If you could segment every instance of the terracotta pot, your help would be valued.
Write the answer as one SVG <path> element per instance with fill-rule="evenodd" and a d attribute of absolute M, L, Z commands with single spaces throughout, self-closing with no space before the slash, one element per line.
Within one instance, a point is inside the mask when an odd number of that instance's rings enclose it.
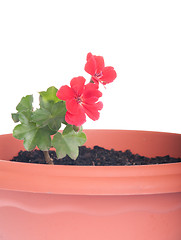
<path fill-rule="evenodd" d="M 133 240 L 181 240 L 181 163 L 144 166 L 98 167 L 92 166 L 88 167 L 66 166 L 54 166 L 19 163 L 7 161 L 21 149 L 23 149 L 22 141 L 18 141 L 10 135 L 1 135 L 0 140 L 0 172 L 0 239 L 5 240 L 43 240 L 47 239 L 58 240 Z M 168 154 L 174 157 L 181 157 L 181 134 L 162 133 L 141 131 L 111 130 L 87 130 L 87 146 L 98 145 L 119 150 L 131 149 L 134 153 L 138 153 L 147 156 L 166 155 Z"/>

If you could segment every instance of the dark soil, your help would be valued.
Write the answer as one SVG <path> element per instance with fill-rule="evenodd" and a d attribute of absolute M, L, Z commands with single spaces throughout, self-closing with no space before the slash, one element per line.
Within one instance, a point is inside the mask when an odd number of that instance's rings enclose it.
<path fill-rule="evenodd" d="M 181 158 L 173 158 L 168 155 L 160 157 L 160 156 L 154 158 L 150 158 L 142 156 L 138 154 L 134 154 L 129 150 L 123 151 L 125 152 L 120 151 L 116 151 L 112 149 L 108 150 L 98 146 L 94 146 L 94 148 L 93 149 L 83 146 L 81 147 L 80 148 L 80 153 L 77 159 L 76 160 L 72 160 L 71 158 L 67 156 L 61 159 L 58 159 L 56 155 L 55 151 L 49 151 L 50 155 L 53 160 L 55 165 L 65 165 L 88 166 L 92 165 L 99 166 L 117 166 L 140 165 L 144 165 L 159 164 L 172 163 L 181 162 Z M 14 157 L 11 161 L 23 162 L 30 163 L 45 164 L 45 161 L 43 152 L 39 150 L 35 150 L 31 151 L 20 151 L 18 155 L 19 156 Z"/>

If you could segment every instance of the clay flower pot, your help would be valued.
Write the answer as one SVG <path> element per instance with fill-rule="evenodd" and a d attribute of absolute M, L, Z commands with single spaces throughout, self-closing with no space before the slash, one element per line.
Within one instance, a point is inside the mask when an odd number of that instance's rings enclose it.
<path fill-rule="evenodd" d="M 0 172 L 0 239 L 9 240 L 18 240 L 22 239 L 31 240 L 46 240 L 44 239 L 63 240 L 133 240 L 181 240 L 181 163 L 141 166 L 100 167 L 90 166 L 91 167 L 41 165 L 11 162 L 7 160 L 17 154 L 20 149 L 24 149 L 22 141 L 16 140 L 10 135 L 1 135 L 0 140 Z M 111 130 L 87 130 L 87 146 L 99 145 L 108 148 L 113 148 L 116 150 L 122 150 L 131 149 L 133 153 L 137 153 L 148 156 L 165 155 L 170 155 L 174 157 L 181 157 L 181 135 L 177 134 L 141 131 Z"/>

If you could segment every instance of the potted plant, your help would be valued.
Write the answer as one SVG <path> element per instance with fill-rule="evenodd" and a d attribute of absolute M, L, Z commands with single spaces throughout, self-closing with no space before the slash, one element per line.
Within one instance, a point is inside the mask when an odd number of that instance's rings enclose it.
<path fill-rule="evenodd" d="M 108 240 L 129 239 L 180 240 L 181 232 L 180 228 L 181 212 L 181 163 L 147 165 L 123 166 L 55 166 L 48 151 L 52 145 L 56 149 L 57 155 L 61 158 L 67 155 L 76 160 L 78 154 L 78 146 L 85 144 L 88 148 L 97 145 L 108 149 L 123 150 L 129 149 L 134 153 L 150 157 L 170 155 L 172 157 L 181 157 L 181 135 L 177 134 L 142 131 L 110 130 L 83 130 L 81 125 L 85 122 L 87 114 L 93 121 L 98 119 L 102 104 L 99 100 L 102 94 L 99 89 L 99 83 L 106 84 L 112 82 L 116 76 L 115 70 L 111 67 L 105 67 L 103 58 L 88 53 L 85 70 L 92 75 L 91 82 L 86 85 L 83 77 L 74 78 L 68 86 L 63 86 L 58 90 L 54 87 L 40 93 L 40 108 L 32 112 L 32 96 L 28 95 L 21 100 L 17 107 L 17 113 L 11 115 L 15 122 L 21 122 L 15 128 L 13 133 L 14 137 L 10 134 L 0 136 L 0 239 L 16 240 L 23 239 L 30 240 L 59 239 L 70 240 L 77 239 L 96 240 L 101 239 Z M 20 151 L 25 149 L 32 150 L 37 146 L 43 151 L 47 164 L 33 164 L 8 161 Z M 58 132 L 61 125 L 65 126 L 64 131 Z"/>

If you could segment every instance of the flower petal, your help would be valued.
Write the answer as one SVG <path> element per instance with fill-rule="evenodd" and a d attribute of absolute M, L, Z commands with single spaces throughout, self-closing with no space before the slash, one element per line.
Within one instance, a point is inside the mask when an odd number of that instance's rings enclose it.
<path fill-rule="evenodd" d="M 73 114 L 72 114 L 67 111 L 65 117 L 65 121 L 69 124 L 77 126 L 79 126 L 83 125 L 86 121 L 86 116 L 84 112 L 82 111 L 78 114 L 77 115 Z"/>
<path fill-rule="evenodd" d="M 74 97 L 74 93 L 73 91 L 69 86 L 65 85 L 63 86 L 58 90 L 56 95 L 60 100 L 64 100 L 65 101 Z"/>
<path fill-rule="evenodd" d="M 77 96 L 81 96 L 83 92 L 84 88 L 85 81 L 86 81 L 84 77 L 80 76 L 78 77 L 76 77 L 72 79 L 70 83 L 71 87 Z"/>
<path fill-rule="evenodd" d="M 104 58 L 101 56 L 94 56 L 96 55 L 92 56 L 95 58 L 96 64 L 96 73 L 98 73 L 98 74 L 103 71 L 103 70 L 105 66 L 104 62 Z"/>
<path fill-rule="evenodd" d="M 88 53 L 87 56 L 87 63 L 85 64 L 85 68 L 84 68 L 86 72 L 93 76 L 96 74 L 100 74 L 104 68 L 105 66 L 104 62 L 104 58 L 101 56 L 92 55 L 92 53 Z"/>
<path fill-rule="evenodd" d="M 94 96 L 84 99 L 83 103 L 84 102 L 86 104 L 92 104 L 96 103 L 99 99 L 98 97 Z"/>
<path fill-rule="evenodd" d="M 96 120 L 98 120 L 100 116 L 99 109 L 100 111 L 103 107 L 103 103 L 102 102 L 98 102 L 94 104 L 84 104 L 82 105 L 86 114 L 88 115 L 88 117 L 95 121 Z"/>
<path fill-rule="evenodd" d="M 87 55 L 86 59 L 87 61 L 93 56 L 91 52 L 90 51 Z"/>
<path fill-rule="evenodd" d="M 87 56 L 87 63 L 85 65 L 84 70 L 88 73 L 93 76 L 95 74 L 96 70 L 96 61 L 92 54 L 90 53 L 88 53 Z"/>
<path fill-rule="evenodd" d="M 89 83 L 85 85 L 85 90 L 87 90 L 92 89 L 90 90 L 94 89 L 98 89 L 99 87 L 99 86 L 94 84 L 94 83 L 89 82 Z"/>
<path fill-rule="evenodd" d="M 97 97 L 97 101 L 102 95 L 102 94 L 98 89 L 98 85 L 93 83 L 89 83 L 85 85 L 85 89 L 83 94 L 83 98 L 85 99 L 93 97 Z"/>
<path fill-rule="evenodd" d="M 113 67 L 108 66 L 110 67 L 105 67 L 102 72 L 103 76 L 101 77 L 100 82 L 104 84 L 104 85 L 110 83 L 114 81 L 114 80 L 117 76 L 116 72 Z"/>
<path fill-rule="evenodd" d="M 66 103 L 66 107 L 67 111 L 71 113 L 72 114 L 78 114 L 81 110 L 82 112 L 82 108 L 81 105 L 75 100 L 77 99 L 69 99 L 71 100 L 67 100 Z"/>
<path fill-rule="evenodd" d="M 96 106 L 98 110 L 102 110 L 103 106 L 103 103 L 100 101 L 96 103 Z"/>

